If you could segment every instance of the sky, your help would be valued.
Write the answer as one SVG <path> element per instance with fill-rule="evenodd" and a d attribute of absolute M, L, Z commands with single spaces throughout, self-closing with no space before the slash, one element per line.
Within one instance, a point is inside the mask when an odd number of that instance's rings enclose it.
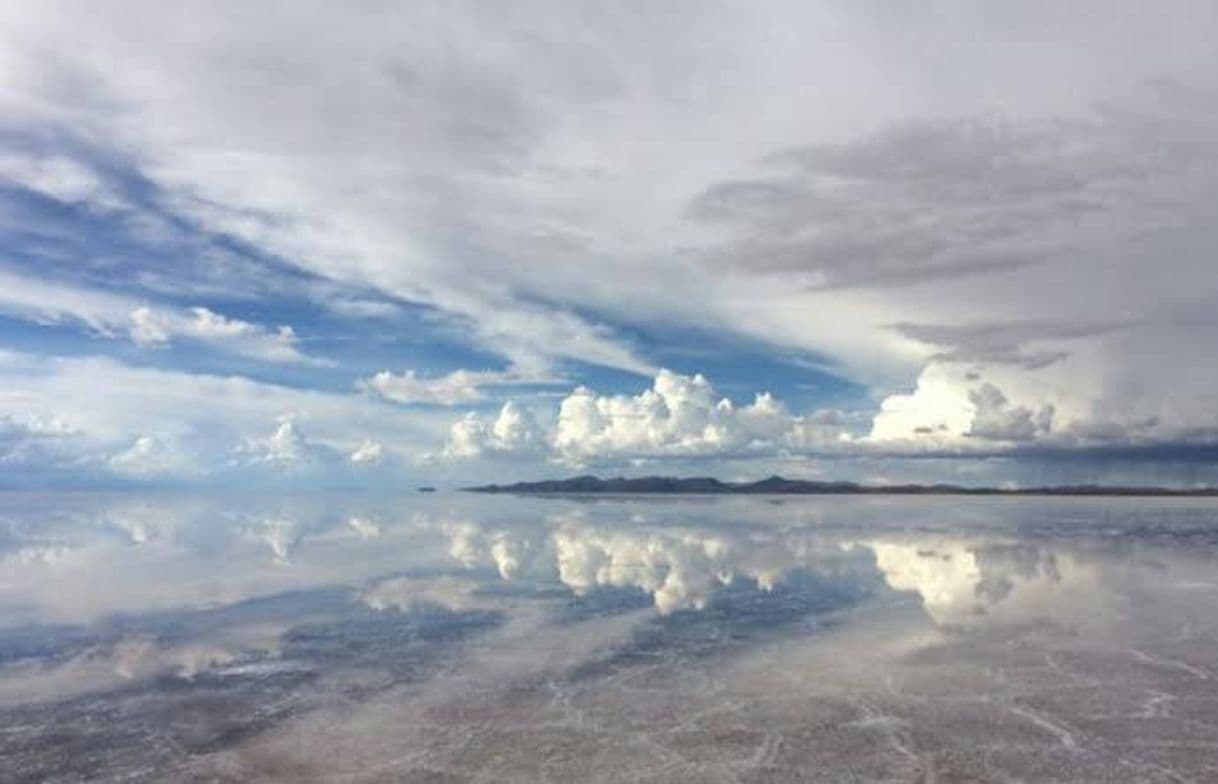
<path fill-rule="evenodd" d="M 1218 482 L 1218 46 L 1218 4 L 1205 0 L 1010 1 L 630 2 L 2 2 L 0 6 L 0 486 L 455 483 L 588 473 L 701 475 L 1012 484 L 1095 482 L 1189 485 Z"/>

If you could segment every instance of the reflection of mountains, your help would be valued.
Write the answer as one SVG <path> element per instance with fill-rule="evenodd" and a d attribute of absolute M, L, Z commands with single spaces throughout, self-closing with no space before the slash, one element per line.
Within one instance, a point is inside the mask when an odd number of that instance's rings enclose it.
<path fill-rule="evenodd" d="M 858 584 L 861 577 L 881 578 L 873 587 L 916 593 L 930 618 L 944 627 L 1066 618 L 1075 599 L 1092 598 L 1098 586 L 1096 568 L 1079 563 L 1074 557 L 1035 545 L 996 540 L 970 540 L 950 537 L 898 536 L 860 541 L 808 531 L 649 527 L 639 524 L 618 526 L 590 523 L 578 517 L 562 517 L 541 531 L 486 527 L 470 521 L 444 523 L 451 556 L 467 567 L 493 567 L 503 579 L 534 578 L 558 580 L 579 597 L 598 589 L 631 589 L 645 592 L 661 613 L 705 609 L 718 591 L 744 583 L 763 593 L 808 573 Z"/>

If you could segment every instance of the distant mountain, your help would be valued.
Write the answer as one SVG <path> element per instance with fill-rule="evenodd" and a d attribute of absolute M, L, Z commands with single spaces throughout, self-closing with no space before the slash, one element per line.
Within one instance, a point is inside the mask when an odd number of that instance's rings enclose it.
<path fill-rule="evenodd" d="M 967 487 L 945 484 L 864 485 L 852 482 L 829 482 L 791 479 L 775 476 L 753 482 L 725 482 L 711 477 L 678 478 L 657 476 L 633 478 L 620 477 L 604 479 L 594 476 L 587 475 L 565 479 L 521 482 L 507 485 L 495 484 L 466 488 L 469 492 L 541 495 L 564 494 L 600 494 L 799 495 L 991 495 L 1014 496 L 1116 496 L 1203 497 L 1218 496 L 1218 488 L 1180 489 L 1149 487 L 1087 485 L 1050 486 L 1009 489 L 993 487 Z"/>

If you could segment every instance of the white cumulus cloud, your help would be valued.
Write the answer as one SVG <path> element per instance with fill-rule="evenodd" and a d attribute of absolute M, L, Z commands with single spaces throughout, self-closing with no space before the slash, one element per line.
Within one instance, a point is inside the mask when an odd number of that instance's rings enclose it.
<path fill-rule="evenodd" d="M 482 388 L 487 385 L 507 383 L 513 379 L 513 374 L 499 371 L 472 371 L 460 369 L 445 375 L 430 377 L 421 376 L 414 370 L 408 370 L 396 375 L 387 371 L 382 371 L 367 379 L 360 380 L 358 387 L 377 393 L 387 399 L 401 403 L 420 403 L 450 406 L 483 400 L 486 396 Z"/>
<path fill-rule="evenodd" d="M 474 412 L 452 424 L 444 455 L 450 458 L 472 458 L 494 455 L 542 455 L 570 464 L 619 459 L 750 454 L 765 455 L 796 453 L 836 448 L 850 438 L 834 411 L 819 411 L 797 416 L 770 393 L 758 393 L 752 402 L 741 407 L 719 394 L 708 380 L 700 374 L 690 376 L 662 369 L 655 377 L 652 387 L 636 395 L 601 396 L 587 387 L 579 387 L 561 401 L 552 430 L 546 432 L 528 410 L 512 402 L 506 403 L 492 423 Z"/>
<path fill-rule="evenodd" d="M 138 478 L 149 478 L 162 476 L 185 477 L 196 477 L 206 473 L 206 468 L 200 465 L 177 444 L 155 436 L 141 435 L 129 447 L 111 456 L 107 462 L 108 467 L 117 474 Z"/>
<path fill-rule="evenodd" d="M 492 456 L 538 456 L 544 453 L 547 443 L 546 435 L 529 410 L 512 401 L 507 401 L 492 422 L 472 411 L 451 425 L 443 456 L 452 459 L 465 459 Z"/>

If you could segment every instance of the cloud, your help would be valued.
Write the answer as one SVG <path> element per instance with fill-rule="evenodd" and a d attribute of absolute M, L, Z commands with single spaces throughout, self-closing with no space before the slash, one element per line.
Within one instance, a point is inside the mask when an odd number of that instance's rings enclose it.
<path fill-rule="evenodd" d="M 493 422 L 488 422 L 479 414 L 472 412 L 452 424 L 443 453 L 444 457 L 450 459 L 465 459 L 493 456 L 539 456 L 546 447 L 546 437 L 529 410 L 509 400 L 502 407 Z"/>
<path fill-rule="evenodd" d="M 271 476 L 311 476 L 316 480 L 367 477 L 399 468 L 392 454 L 410 455 L 413 447 L 442 442 L 445 422 L 423 416 L 402 417 L 399 409 L 363 395 L 316 392 L 251 380 L 247 378 L 134 367 L 100 357 L 47 358 L 15 353 L 0 361 L 0 456 L 14 468 L 18 466 L 75 481 L 87 474 L 154 480 L 168 478 L 240 482 Z"/>
<path fill-rule="evenodd" d="M 269 436 L 250 439 L 236 451 L 238 462 L 268 467 L 277 470 L 292 470 L 310 466 L 333 458 L 333 453 L 310 442 L 302 433 L 293 418 L 284 416 Z"/>
<path fill-rule="evenodd" d="M 88 204 L 103 208 L 113 209 L 123 206 L 123 200 L 107 184 L 102 176 L 92 169 L 71 157 L 60 155 L 37 156 L 9 153 L 0 155 L 0 182 L 16 186 L 65 204 Z"/>
<path fill-rule="evenodd" d="M 969 392 L 969 399 L 975 410 L 966 436 L 991 440 L 1017 442 L 1031 441 L 1041 434 L 1048 434 L 1052 429 L 1053 406 L 1047 405 L 1035 412 L 1025 406 L 1012 407 L 1004 394 L 992 384 L 987 383 Z"/>
<path fill-rule="evenodd" d="M 233 450 L 230 467 L 254 468 L 285 475 L 319 473 L 340 476 L 345 466 L 355 469 L 370 469 L 386 460 L 386 450 L 379 441 L 365 439 L 353 450 L 348 452 L 333 444 L 317 442 L 307 436 L 294 415 L 282 415 L 271 434 L 265 436 L 248 438 Z"/>
<path fill-rule="evenodd" d="M 456 370 L 446 376 L 431 378 L 420 378 L 414 370 L 408 370 L 398 376 L 385 370 L 358 383 L 361 388 L 371 390 L 390 400 L 402 403 L 425 403 L 451 406 L 456 404 L 480 401 L 485 397 L 479 386 L 492 380 L 496 374 L 488 371 L 478 371 Z"/>
<path fill-rule="evenodd" d="M 293 22 L 296 34 L 251 48 L 236 27 L 210 24 L 211 12 L 190 21 L 142 10 L 167 40 L 132 42 L 127 27 L 100 20 L 93 44 L 108 54 L 100 58 L 60 40 L 55 60 L 27 61 L 21 48 L 10 49 L 9 104 L 13 117 L 72 128 L 107 141 L 156 190 L 158 207 L 213 234 L 227 235 L 325 279 L 359 284 L 394 299 L 428 305 L 480 345 L 523 367 L 544 367 L 559 358 L 650 374 L 655 368 L 608 319 L 596 317 L 605 304 L 624 301 L 616 275 L 589 282 L 603 261 L 619 258 L 643 272 L 652 253 L 609 238 L 597 222 L 623 238 L 634 217 L 647 218 L 651 206 L 637 200 L 629 209 L 603 210 L 587 198 L 603 191 L 598 172 L 630 171 L 631 150 L 605 147 L 605 162 L 588 162 L 589 131 L 607 140 L 628 138 L 604 125 L 604 109 L 632 99 L 621 67 L 633 63 L 606 34 L 632 37 L 645 29 L 650 42 L 671 49 L 672 36 L 652 27 L 621 29 L 622 20 L 596 12 L 536 7 L 519 12 L 539 25 L 528 33 L 465 8 L 448 11 L 482 45 L 454 48 L 427 31 L 429 18 L 407 8 L 381 14 L 305 14 Z M 19 19 L 21 35 L 43 41 L 74 38 L 73 16 L 52 8 Z M 325 36 L 334 48 L 326 58 L 304 57 L 293 41 Z M 588 61 L 567 26 L 591 36 L 612 58 Z M 127 79 L 112 57 L 154 77 L 147 83 Z M 275 112 L 248 98 L 252 91 L 282 96 Z M 213 31 L 207 43 L 185 33 L 199 23 Z M 129 108 L 128 122 L 103 111 L 112 102 Z M 211 46 L 239 54 L 215 66 Z M 72 88 L 79 78 L 91 83 L 90 100 Z M 249 69 L 235 62 L 276 61 L 277 67 Z M 682 28 L 666 17 L 656 20 L 669 30 Z M 292 86 L 315 84 L 307 98 Z M 673 72 L 656 61 L 656 75 Z M 178 117 L 168 125 L 153 118 Z"/>
<path fill-rule="evenodd" d="M 272 331 L 251 323 L 229 318 L 202 307 L 190 308 L 187 314 L 163 311 L 157 312 L 145 306 L 131 312 L 131 337 L 139 345 L 163 344 L 175 339 L 193 340 L 236 353 L 272 362 L 300 362 L 326 365 L 326 361 L 307 356 L 298 349 L 296 334 L 290 326 L 282 325 Z"/>
<path fill-rule="evenodd" d="M 187 478 L 196 478 L 208 472 L 177 444 L 167 442 L 154 436 L 139 436 L 129 447 L 109 457 L 106 462 L 107 468 L 116 474 L 143 479 L 162 477 Z"/>
<path fill-rule="evenodd" d="M 70 471 L 79 469 L 88 460 L 78 452 L 81 433 L 66 421 L 52 414 L 23 412 L 15 414 L 0 414 L 0 467 L 4 467 L 12 475 L 21 470 Z"/>
<path fill-rule="evenodd" d="M 55 418 L 46 419 L 35 416 L 28 416 L 20 419 L 7 415 L 1 415 L 0 420 L 0 440 L 11 441 L 29 437 L 39 437 L 52 438 L 70 436 L 75 433 L 74 429 L 68 424 L 62 420 Z"/>
<path fill-rule="evenodd" d="M 805 455 L 874 456 L 916 454 L 931 451 L 978 452 L 1011 449 L 1020 444 L 1048 440 L 1053 431 L 1054 407 L 1012 405 L 1000 388 L 991 383 L 969 379 L 970 373 L 948 370 L 946 365 L 934 365 L 922 375 L 915 393 L 887 397 L 874 419 L 869 434 L 858 434 L 840 411 L 825 408 L 797 416 L 770 393 L 757 393 L 752 403 L 741 406 L 718 394 L 711 382 L 699 374 L 689 376 L 662 369 L 650 388 L 636 395 L 601 396 L 582 386 L 560 401 L 552 430 L 542 428 L 532 414 L 512 402 L 506 403 L 492 423 L 473 411 L 451 425 L 443 456 L 455 460 L 505 456 L 543 458 L 573 466 L 680 458 L 779 457 Z"/>
<path fill-rule="evenodd" d="M 1034 349 L 1028 345 L 1049 343 L 1058 346 L 1067 345 L 1070 341 L 1101 336 L 1137 325 L 1132 322 L 1117 322 L 1100 323 L 1040 322 L 986 323 L 952 325 L 903 323 L 892 325 L 891 329 L 912 340 L 938 347 L 942 351 L 930 357 L 930 361 L 986 364 L 1010 364 L 1029 370 L 1036 370 L 1067 358 L 1070 354 L 1064 349 Z"/>
<path fill-rule="evenodd" d="M 1039 263 L 1063 246 L 1065 232 L 1090 211 L 1101 209 L 1097 196 L 1141 176 L 1139 153 L 1105 126 L 1085 122 L 1005 123 L 927 121 L 896 128 L 847 143 L 788 149 L 765 156 L 764 165 L 775 172 L 772 178 L 718 183 L 691 201 L 690 214 L 695 219 L 734 227 L 737 238 L 722 246 L 707 248 L 706 261 L 718 267 L 744 267 L 755 273 L 792 274 L 811 288 L 906 286 L 953 277 L 1012 271 L 1026 264 Z"/>
<path fill-rule="evenodd" d="M 662 369 L 655 377 L 652 387 L 635 396 L 600 396 L 583 386 L 561 401 L 553 441 L 554 453 L 568 463 L 639 457 L 776 454 L 826 448 L 847 437 L 846 430 L 830 411 L 818 411 L 806 416 L 795 415 L 769 393 L 758 393 L 751 404 L 740 406 L 719 395 L 709 381 L 700 374 L 691 377 Z"/>
<path fill-rule="evenodd" d="M 133 3 L 114 15 L 51 2 L 14 11 L 0 35 L 0 116 L 15 150 L 0 165 L 10 199 L 0 223 L 23 267 L 54 257 L 56 271 L 87 267 L 93 280 L 122 278 L 159 293 L 205 290 L 247 300 L 240 313 L 320 310 L 387 343 L 404 333 L 369 324 L 409 309 L 427 313 L 418 340 L 429 346 L 456 342 L 492 365 L 607 388 L 595 365 L 652 378 L 697 333 L 719 345 L 742 338 L 768 358 L 794 356 L 863 389 L 848 406 L 880 408 L 867 449 L 950 431 L 953 443 L 992 448 L 1009 440 L 968 436 L 977 406 L 969 394 L 987 382 L 1002 392 L 1009 411 L 1054 409 L 1051 427 L 1022 445 L 1196 439 L 1217 425 L 1211 401 L 1218 382 L 1212 250 L 1218 242 L 1218 64 L 1212 44 L 1218 25 L 1212 3 L 1185 1 L 1163 8 L 1116 0 L 1107 14 L 1037 2 L 1010 8 L 884 9 L 857 2 L 694 5 L 630 12 L 536 0 L 502 13 L 477 3 L 427 10 L 409 5 L 311 9 L 287 19 L 273 7 L 231 14 L 224 4 L 183 9 Z M 562 428 L 565 460 L 809 451 L 830 431 L 799 434 L 798 416 L 757 400 L 735 412 L 671 416 L 625 396 L 579 395 L 563 425 L 553 427 L 523 389 L 518 401 L 544 421 L 547 455 Z M 237 323 L 220 304 L 202 315 L 181 304 L 102 300 L 25 283 L 17 295 L 0 286 L 4 312 L 173 350 L 206 345 L 240 356 L 307 365 L 301 344 L 317 334 L 303 322 L 297 339 L 268 315 Z M 370 377 L 375 394 L 411 402 L 481 402 L 491 379 L 445 378 L 411 355 L 412 372 Z M 140 252 L 115 261 L 88 241 L 102 218 L 140 227 Z M 510 454 L 490 422 L 471 421 L 453 453 Z M 361 376 L 402 362 L 359 345 L 353 358 Z M 329 389 L 332 381 L 289 368 L 300 384 Z M 20 201 L 62 218 L 29 222 Z M 122 445 L 148 433 L 127 428 Z"/>
<path fill-rule="evenodd" d="M 271 362 L 322 364 L 326 362 L 300 352 L 295 332 L 288 325 L 272 330 L 259 325 L 227 317 L 203 307 L 182 309 L 171 306 L 148 306 L 126 296 L 17 275 L 0 268 L 0 313 L 34 321 L 41 324 L 80 323 L 96 334 L 112 338 L 126 338 L 143 347 L 164 345 L 181 340 L 207 345 L 218 350 Z"/>
<path fill-rule="evenodd" d="M 528 410 L 510 401 L 504 404 L 490 430 L 491 441 L 494 446 L 510 452 L 525 453 L 536 451 L 542 446 L 542 434 L 532 414 Z"/>
<path fill-rule="evenodd" d="M 510 401 L 492 422 L 472 411 L 451 425 L 442 456 L 450 460 L 512 457 L 545 460 L 569 466 L 604 465 L 636 465 L 646 461 L 719 459 L 776 459 L 800 457 L 898 458 L 924 456 L 959 457 L 1001 455 L 1033 457 L 1099 448 L 1130 447 L 1152 451 L 1171 444 L 1209 445 L 1218 434 L 1218 428 L 1191 429 L 1157 416 L 1136 417 L 1133 409 L 1114 419 L 1095 407 L 1090 389 L 1066 398 L 1060 393 L 1063 368 L 1044 366 L 1031 370 L 1022 365 L 1002 362 L 985 366 L 985 376 L 973 364 L 939 361 L 927 365 L 912 392 L 885 397 L 866 431 L 858 417 L 828 408 L 795 415 L 784 403 L 768 393 L 757 393 L 750 404 L 740 406 L 721 396 L 704 376 L 661 371 L 650 388 L 636 395 L 600 395 L 582 386 L 561 400 L 549 426 L 544 426 L 527 410 Z"/>
<path fill-rule="evenodd" d="M 928 451 L 992 453 L 1006 451 L 1017 452 L 1020 447 L 1032 444 L 1064 446 L 1061 431 L 1067 424 L 1055 421 L 1056 410 L 1052 404 L 1013 404 L 1004 390 L 973 372 L 948 364 L 933 364 L 920 376 L 916 390 L 909 394 L 891 396 L 884 400 L 872 423 L 871 433 L 861 442 L 868 447 L 894 453 Z M 1020 368 L 1013 373 L 1027 372 Z"/>
<path fill-rule="evenodd" d="M 417 403 L 450 406 L 461 404 L 479 402 L 486 398 L 485 387 L 527 384 L 554 383 L 544 377 L 533 377 L 515 370 L 495 371 L 488 370 L 478 371 L 458 369 L 446 375 L 433 377 L 422 377 L 414 370 L 407 370 L 398 376 L 384 370 L 357 383 L 358 388 L 374 392 L 387 399 L 398 403 L 411 404 Z"/>

